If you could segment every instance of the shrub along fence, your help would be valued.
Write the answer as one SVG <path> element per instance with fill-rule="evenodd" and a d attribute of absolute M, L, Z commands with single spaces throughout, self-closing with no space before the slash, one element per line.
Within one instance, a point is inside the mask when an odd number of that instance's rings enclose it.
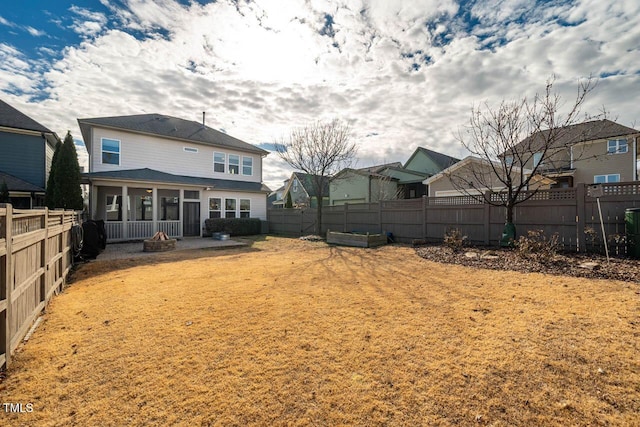
<path fill-rule="evenodd" d="M 78 222 L 78 216 L 74 211 L 24 210 L 14 210 L 10 204 L 4 205 L 0 204 L 0 367 L 9 365 L 12 353 L 52 296 L 61 290 L 72 265 L 71 234 L 72 225 Z"/>
<path fill-rule="evenodd" d="M 505 208 L 480 202 L 469 196 L 449 197 L 424 197 L 420 199 L 397 200 L 323 207 L 322 234 L 329 230 L 348 232 L 392 233 L 395 241 L 408 243 L 414 240 L 441 241 L 448 229 L 457 228 L 474 244 L 498 245 L 506 218 Z M 588 185 L 578 184 L 575 188 L 563 189 L 540 190 L 530 199 L 516 206 L 514 213 L 514 221 L 518 235 L 526 235 L 527 230 L 543 230 L 547 236 L 558 232 L 559 242 L 568 250 L 584 251 L 588 249 L 599 251 L 604 247 L 596 197 L 589 196 Z M 640 207 L 640 181 L 628 183 L 602 184 L 603 195 L 600 200 L 606 237 L 610 245 L 610 253 L 626 255 L 624 209 Z M 269 229 L 271 233 L 297 236 L 315 233 L 316 209 L 268 209 Z M 498 200 L 498 194 L 491 194 L 492 200 Z"/>

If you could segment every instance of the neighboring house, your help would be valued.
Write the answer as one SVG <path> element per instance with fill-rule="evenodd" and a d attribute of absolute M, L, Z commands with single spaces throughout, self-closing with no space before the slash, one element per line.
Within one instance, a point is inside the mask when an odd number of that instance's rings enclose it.
<path fill-rule="evenodd" d="M 83 175 L 90 186 L 90 218 L 105 220 L 108 240 L 146 239 L 159 230 L 173 237 L 201 236 L 205 218 L 259 218 L 266 221 L 266 196 L 270 191 L 262 182 L 262 159 L 268 152 L 197 122 L 156 114 L 80 119 L 78 121 L 89 156 L 89 172 Z"/>
<path fill-rule="evenodd" d="M 288 180 L 286 180 L 284 185 L 280 187 L 276 190 L 270 193 L 267 198 L 267 209 L 274 208 L 283 208 L 285 202 L 282 197 L 284 192 L 285 187 Z"/>
<path fill-rule="evenodd" d="M 4 180 L 8 187 L 12 205 L 16 208 L 28 209 L 37 206 L 44 206 L 45 189 L 56 144 L 61 141 L 55 133 L 3 101 L 0 100 L 0 154 L 0 183 Z"/>
<path fill-rule="evenodd" d="M 370 168 L 356 169 L 347 168 L 341 171 L 330 179 L 330 200 L 329 204 L 332 206 L 348 203 L 370 203 L 377 202 L 381 200 L 390 200 L 398 198 L 398 179 L 378 173 L 372 172 Z"/>
<path fill-rule="evenodd" d="M 285 203 L 287 199 L 287 194 L 291 195 L 293 207 L 309 207 L 314 208 L 318 206 L 318 197 L 312 180 L 317 176 L 300 172 L 293 172 L 291 176 L 285 185 L 285 188 L 282 194 L 282 199 Z M 329 203 L 329 178 L 324 176 L 323 183 L 323 206 L 327 206 Z"/>
<path fill-rule="evenodd" d="M 640 131 L 605 119 L 581 123 L 553 130 L 559 135 L 537 172 L 556 181 L 550 186 L 554 188 L 568 188 L 580 183 L 607 183 L 637 180 L 637 142 Z M 550 129 L 532 135 L 519 143 L 515 148 L 516 152 L 524 152 L 532 155 L 530 160 L 525 164 L 525 168 L 531 169 L 540 162 L 545 139 L 549 137 Z M 507 160 L 513 158 L 505 153 Z"/>
<path fill-rule="evenodd" d="M 408 199 L 421 197 L 429 192 L 423 181 L 429 177 L 435 175 L 459 161 L 459 159 L 422 147 L 418 147 L 413 153 L 401 169 L 395 168 L 390 168 L 385 172 L 380 172 L 398 178 L 398 184 L 403 193 L 403 198 Z"/>
<path fill-rule="evenodd" d="M 470 195 L 482 194 L 487 191 L 499 192 L 505 189 L 504 185 L 498 178 L 490 164 L 487 160 L 473 156 L 469 156 L 423 181 L 424 185 L 428 186 L 428 197 L 440 197 Z M 514 181 L 518 182 L 519 168 L 512 174 Z M 497 170 L 500 170 L 500 166 L 496 164 Z"/>

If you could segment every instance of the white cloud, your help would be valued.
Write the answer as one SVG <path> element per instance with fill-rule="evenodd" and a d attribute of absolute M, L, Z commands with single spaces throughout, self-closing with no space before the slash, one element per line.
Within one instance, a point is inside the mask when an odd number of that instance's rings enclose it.
<path fill-rule="evenodd" d="M 40 37 L 46 35 L 45 31 L 39 30 L 30 26 L 26 26 L 25 28 L 29 34 L 30 34 L 35 37 Z"/>
<path fill-rule="evenodd" d="M 9 92 L 18 87 L 26 92 L 21 100 L 41 123 L 55 129 L 70 129 L 79 137 L 75 118 L 84 117 L 159 112 L 197 121 L 206 110 L 208 124 L 254 144 L 269 142 L 287 136 L 291 128 L 320 119 L 342 118 L 352 124 L 354 139 L 360 147 L 359 166 L 406 159 L 420 145 L 462 158 L 465 154 L 453 134 L 468 119 L 471 106 L 485 101 L 492 103 L 541 91 L 547 78 L 555 72 L 558 88 L 567 99 L 574 95 L 578 78 L 592 74 L 604 76 L 585 107 L 594 113 L 603 103 L 623 125 L 638 125 L 638 106 L 633 96 L 640 82 L 640 29 L 635 18 L 640 12 L 638 1 L 628 0 L 610 4 L 596 0 L 536 4 L 522 0 L 496 0 L 476 3 L 470 10 L 451 0 L 334 0 L 262 0 L 183 5 L 175 1 L 130 0 L 123 2 L 100 0 L 109 11 L 108 15 L 73 5 L 74 30 L 86 37 L 80 45 L 67 47 L 54 67 L 43 71 L 10 46 L 0 44 L 0 91 Z M 273 153 L 265 159 L 264 178 L 273 189 L 290 173 Z M 27 101 L 44 84 L 51 96 L 35 104 Z M 474 17 L 473 26 L 463 19 L 466 13 Z"/>

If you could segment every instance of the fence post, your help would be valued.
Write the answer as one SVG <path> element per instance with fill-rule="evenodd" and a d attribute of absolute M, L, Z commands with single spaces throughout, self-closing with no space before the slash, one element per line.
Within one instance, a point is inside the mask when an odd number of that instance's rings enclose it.
<path fill-rule="evenodd" d="M 585 226 L 586 210 L 585 201 L 586 193 L 585 188 L 586 184 L 582 183 L 579 183 L 576 188 L 576 248 L 578 252 L 582 251 L 586 251 L 586 244 L 584 236 Z"/>
<path fill-rule="evenodd" d="M 48 253 L 48 241 L 49 219 L 49 209 L 45 207 L 44 211 L 43 220 L 44 237 L 41 243 L 41 258 L 40 262 L 43 269 L 43 274 L 40 279 L 40 297 L 39 299 L 41 303 L 46 300 L 47 289 L 47 285 L 49 282 Z"/>
<path fill-rule="evenodd" d="M 347 219 L 348 213 L 348 203 L 344 203 L 343 208 L 343 232 L 348 232 L 347 223 L 348 225 L 348 217 Z"/>
<path fill-rule="evenodd" d="M 490 230 L 491 204 L 486 201 L 490 199 L 491 195 L 491 191 L 487 190 L 485 194 L 483 202 L 484 208 L 484 215 L 483 213 L 484 219 L 484 244 L 489 246 L 490 242 Z"/>
<path fill-rule="evenodd" d="M 13 210 L 11 204 L 6 204 L 5 231 L 6 248 L 5 265 L 5 291 L 6 303 L 4 329 L 4 342 L 2 343 L 5 354 L 5 365 L 7 369 L 10 363 L 11 355 L 11 342 L 12 338 L 11 333 L 12 327 L 11 323 L 12 313 L 12 291 L 14 279 L 12 264 L 12 222 Z"/>
<path fill-rule="evenodd" d="M 422 199 L 422 238 L 426 240 L 427 236 L 427 203 L 428 205 L 427 196 L 423 194 Z"/>

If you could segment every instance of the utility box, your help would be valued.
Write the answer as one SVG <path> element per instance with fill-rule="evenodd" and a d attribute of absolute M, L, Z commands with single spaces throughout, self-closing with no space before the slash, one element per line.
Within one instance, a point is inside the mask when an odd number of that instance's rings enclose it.
<path fill-rule="evenodd" d="M 640 259 L 640 208 L 629 208 L 625 210 L 625 228 L 627 243 L 628 255 L 636 259 Z"/>

